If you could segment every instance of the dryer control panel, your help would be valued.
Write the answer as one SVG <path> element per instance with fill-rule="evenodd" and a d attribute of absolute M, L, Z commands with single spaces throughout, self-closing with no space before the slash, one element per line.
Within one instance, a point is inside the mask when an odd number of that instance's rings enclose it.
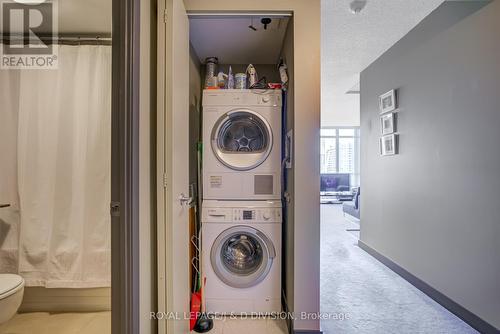
<path fill-rule="evenodd" d="M 204 90 L 203 95 L 203 104 L 204 108 L 210 106 L 243 106 L 248 107 L 252 106 L 269 107 L 277 107 L 281 108 L 282 104 L 282 96 L 281 90 L 259 90 L 255 89 L 237 90 L 230 90 L 224 89 L 222 90 Z"/>

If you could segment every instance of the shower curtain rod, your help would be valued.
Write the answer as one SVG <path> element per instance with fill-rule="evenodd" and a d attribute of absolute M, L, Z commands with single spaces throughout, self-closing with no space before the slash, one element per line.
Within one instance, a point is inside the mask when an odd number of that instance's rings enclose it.
<path fill-rule="evenodd" d="M 52 44 L 73 45 L 112 45 L 112 39 L 110 34 L 96 35 L 81 35 L 69 34 L 67 35 L 60 35 L 55 37 L 51 36 L 37 36 L 41 41 Z M 3 36 L 1 40 L 2 43 L 9 43 L 14 40 L 18 40 L 23 39 L 26 43 L 29 40 L 24 36 L 17 36 L 12 39 L 7 37 Z"/>

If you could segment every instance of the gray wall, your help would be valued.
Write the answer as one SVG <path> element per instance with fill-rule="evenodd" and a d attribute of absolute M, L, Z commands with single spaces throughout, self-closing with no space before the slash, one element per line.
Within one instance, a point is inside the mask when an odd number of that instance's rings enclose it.
<path fill-rule="evenodd" d="M 189 114 L 190 112 L 189 123 L 190 130 L 189 138 L 190 138 L 189 179 L 190 184 L 198 184 L 197 180 L 198 168 L 198 162 L 197 144 L 201 139 L 201 130 L 202 112 L 201 114 L 202 79 L 201 64 L 192 45 L 190 45 L 189 78 Z"/>
<path fill-rule="evenodd" d="M 361 73 L 361 112 L 362 154 L 363 206 L 361 214 L 361 241 L 396 263 L 487 322 L 500 329 L 500 69 L 500 0 L 489 4 L 474 2 L 446 2 L 392 48 Z M 400 107 L 398 122 L 400 137 L 400 155 L 385 157 L 379 155 L 380 127 L 377 96 L 393 88 L 399 88 Z"/>

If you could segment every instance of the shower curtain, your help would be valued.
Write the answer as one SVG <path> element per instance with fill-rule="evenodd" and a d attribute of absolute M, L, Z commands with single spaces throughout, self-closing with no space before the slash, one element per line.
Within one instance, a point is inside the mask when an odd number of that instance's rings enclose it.
<path fill-rule="evenodd" d="M 85 288 L 110 286 L 110 219 L 109 214 L 110 188 L 111 120 L 111 46 L 74 46 L 60 45 L 59 50 L 59 70 L 20 70 L 19 87 L 17 161 L 19 208 L 20 216 L 18 250 L 18 273 L 24 277 L 28 286 L 42 286 L 50 288 Z"/>
<path fill-rule="evenodd" d="M 19 70 L 14 70 L 10 71 L 0 70 L 0 204 L 10 204 L 9 208 L 0 208 L 0 273 L 6 272 L 13 273 L 18 272 L 18 250 L 19 228 L 19 206 L 17 180 L 17 136 L 18 114 L 19 92 Z"/>

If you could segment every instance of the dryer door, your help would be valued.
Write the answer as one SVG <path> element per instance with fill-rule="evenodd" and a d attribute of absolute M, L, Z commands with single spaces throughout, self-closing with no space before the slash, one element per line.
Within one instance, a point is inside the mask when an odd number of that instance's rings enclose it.
<path fill-rule="evenodd" d="M 268 275 L 274 259 L 276 255 L 275 249 L 268 237 L 258 230 L 248 226 L 236 226 L 226 230 L 219 235 L 212 246 L 211 253 L 211 264 L 214 271 L 219 278 L 226 284 L 235 288 L 246 288 L 254 286 L 261 282 Z"/>
<path fill-rule="evenodd" d="M 240 171 L 250 170 L 260 165 L 266 160 L 270 153 L 272 148 L 273 142 L 272 130 L 267 120 L 257 113 L 250 110 L 242 109 L 230 111 L 224 114 L 216 123 L 212 131 L 211 140 L 212 149 L 215 155 L 220 162 L 229 168 Z"/>

